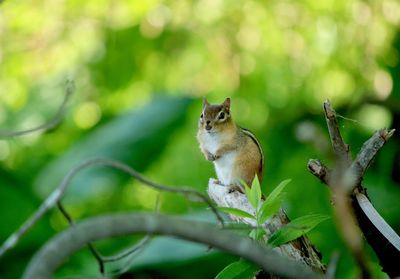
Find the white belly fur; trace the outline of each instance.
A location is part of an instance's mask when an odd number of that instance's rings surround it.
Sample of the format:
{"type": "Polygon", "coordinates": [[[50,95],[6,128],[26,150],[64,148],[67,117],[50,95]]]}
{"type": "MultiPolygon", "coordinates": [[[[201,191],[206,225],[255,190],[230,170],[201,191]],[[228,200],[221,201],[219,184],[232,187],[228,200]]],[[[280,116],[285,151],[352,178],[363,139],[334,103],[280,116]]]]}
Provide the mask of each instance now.
{"type": "Polygon", "coordinates": [[[225,185],[229,185],[234,183],[236,179],[233,175],[233,171],[236,154],[236,152],[230,152],[225,154],[220,158],[218,160],[214,161],[214,164],[218,179],[221,183],[225,185]]]}
{"type": "Polygon", "coordinates": [[[203,137],[204,145],[208,151],[212,154],[215,154],[218,149],[220,148],[220,143],[219,145],[220,140],[219,135],[213,134],[207,134],[207,133],[203,135],[203,137]]]}
{"type": "MultiPolygon", "coordinates": [[[[218,160],[214,161],[215,170],[219,181],[225,185],[229,185],[234,183],[236,178],[233,175],[233,168],[237,153],[235,152],[229,152],[222,155],[218,160]]],[[[211,154],[215,154],[220,147],[221,135],[215,134],[206,134],[208,133],[202,135],[202,139],[206,148],[211,154]]]]}

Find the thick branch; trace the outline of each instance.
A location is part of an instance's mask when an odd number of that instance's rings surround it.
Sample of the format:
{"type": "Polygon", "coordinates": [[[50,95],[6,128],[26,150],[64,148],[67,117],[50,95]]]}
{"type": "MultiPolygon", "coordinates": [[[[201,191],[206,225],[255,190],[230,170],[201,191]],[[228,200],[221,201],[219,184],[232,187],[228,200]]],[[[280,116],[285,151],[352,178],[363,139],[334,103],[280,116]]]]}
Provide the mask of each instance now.
{"type": "Polygon", "coordinates": [[[222,230],[211,224],[180,219],[176,217],[156,214],[118,214],[93,218],[87,220],[57,235],[43,246],[35,255],[29,264],[23,278],[51,278],[53,272],[72,254],[90,242],[108,238],[140,233],[167,235],[206,244],[242,257],[259,265],[265,270],[274,274],[287,278],[305,278],[310,279],[323,277],[315,273],[305,266],[294,261],[290,260],[246,237],[240,236],[231,232],[222,230]]]}

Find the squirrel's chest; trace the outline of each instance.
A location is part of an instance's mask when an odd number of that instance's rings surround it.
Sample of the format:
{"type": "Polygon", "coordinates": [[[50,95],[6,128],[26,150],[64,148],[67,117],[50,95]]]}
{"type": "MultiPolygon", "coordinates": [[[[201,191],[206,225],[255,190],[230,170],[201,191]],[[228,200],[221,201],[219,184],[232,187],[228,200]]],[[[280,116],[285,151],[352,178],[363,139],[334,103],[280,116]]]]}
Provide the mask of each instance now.
{"type": "Polygon", "coordinates": [[[235,152],[229,152],[227,153],[226,153],[218,159],[214,161],[215,171],[216,169],[217,176],[221,183],[227,185],[233,184],[235,179],[234,174],[235,165],[237,153],[235,152]]]}
{"type": "Polygon", "coordinates": [[[221,147],[221,137],[217,135],[212,135],[204,134],[202,140],[203,140],[203,144],[210,153],[215,154],[217,150],[221,147]]]}

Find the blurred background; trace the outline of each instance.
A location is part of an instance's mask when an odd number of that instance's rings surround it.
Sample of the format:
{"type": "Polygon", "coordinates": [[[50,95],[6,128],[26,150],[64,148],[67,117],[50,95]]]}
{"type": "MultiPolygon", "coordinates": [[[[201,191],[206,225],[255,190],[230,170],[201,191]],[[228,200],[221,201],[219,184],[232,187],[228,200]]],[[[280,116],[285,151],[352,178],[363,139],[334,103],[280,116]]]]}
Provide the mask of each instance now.
{"type": "MultiPolygon", "coordinates": [[[[0,130],[21,130],[38,125],[52,118],[63,100],[66,80],[73,80],[76,87],[61,125],[45,134],[37,133],[10,139],[0,139],[0,242],[4,241],[39,205],[72,167],[87,159],[97,157],[113,158],[129,164],[154,181],[172,185],[186,185],[205,193],[208,178],[215,176],[212,165],[203,158],[195,138],[202,100],[205,95],[211,103],[220,103],[229,95],[232,99],[232,114],[237,123],[253,131],[261,141],[266,158],[265,178],[263,190],[267,195],[281,180],[290,178],[285,206],[290,219],[313,213],[333,215],[328,190],[307,172],[307,159],[318,158],[328,164],[332,163],[332,154],[321,103],[329,98],[338,113],[342,133],[354,154],[375,130],[384,127],[400,128],[400,2],[393,0],[366,1],[342,0],[312,1],[308,0],[234,1],[221,0],[179,1],[30,0],[26,1],[4,1],[0,6],[0,130]]],[[[215,222],[205,205],[176,194],[157,192],[116,171],[96,167],[82,172],[74,179],[63,200],[65,206],[75,219],[117,211],[153,211],[159,194],[161,212],[215,222]]],[[[190,269],[191,278],[211,278],[236,258],[202,246],[167,238],[156,238],[137,257],[107,266],[109,272],[128,269],[127,273],[114,278],[186,278],[190,269]]],[[[396,231],[400,233],[400,138],[397,133],[379,154],[363,181],[376,208],[396,231]]],[[[51,236],[68,227],[58,210],[51,210],[22,240],[17,247],[0,259],[0,278],[18,278],[34,252],[51,236]]],[[[308,234],[323,256],[323,262],[328,263],[334,251],[340,251],[339,278],[355,278],[357,270],[337,231],[333,217],[308,234]]],[[[57,273],[57,278],[95,277],[99,275],[96,262],[86,248],[75,255],[57,273]]],[[[107,255],[137,241],[137,236],[98,243],[99,250],[107,255]]],[[[375,278],[385,278],[372,251],[366,247],[375,278]]]]}

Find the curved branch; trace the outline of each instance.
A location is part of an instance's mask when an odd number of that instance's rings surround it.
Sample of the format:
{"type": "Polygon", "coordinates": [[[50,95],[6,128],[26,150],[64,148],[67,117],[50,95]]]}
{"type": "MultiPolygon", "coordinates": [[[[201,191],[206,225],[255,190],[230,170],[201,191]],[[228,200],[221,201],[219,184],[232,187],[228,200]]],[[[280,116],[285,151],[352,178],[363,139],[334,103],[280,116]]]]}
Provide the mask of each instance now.
{"type": "Polygon", "coordinates": [[[364,143],[356,158],[352,164],[350,170],[355,178],[355,186],[361,183],[362,177],[364,176],[365,172],[378,152],[394,133],[396,129],[387,130],[389,129],[382,129],[375,132],[373,136],[368,140],[364,143]]]}
{"type": "Polygon", "coordinates": [[[261,266],[268,272],[287,278],[302,278],[313,279],[322,278],[322,276],[313,272],[306,266],[292,260],[288,259],[250,239],[231,232],[222,230],[213,225],[206,223],[180,219],[176,217],[156,214],[143,213],[141,214],[117,214],[106,216],[92,218],[77,224],[72,228],[70,228],[55,236],[42,247],[35,255],[29,264],[24,274],[23,278],[51,278],[52,274],[66,259],[69,256],[90,242],[107,238],[140,233],[168,235],[209,245],[233,254],[240,256],[261,266]]]}
{"type": "Polygon", "coordinates": [[[192,194],[198,197],[203,201],[211,208],[217,219],[223,225],[223,219],[216,208],[208,198],[207,196],[196,190],[186,187],[176,187],[159,184],[151,181],[144,177],[138,172],[129,166],[117,161],[109,159],[93,159],[84,162],[74,168],[67,174],[59,185],[48,197],[32,215],[29,219],[24,222],[19,229],[10,236],[3,244],[0,248],[0,258],[7,251],[16,245],[20,238],[51,208],[61,199],[70,182],[75,175],[82,170],[95,165],[110,167],[124,172],[135,178],[139,181],[152,188],[162,191],[187,194],[188,195],[192,194]]]}
{"type": "Polygon", "coordinates": [[[0,138],[6,138],[22,136],[28,134],[39,131],[47,131],[52,129],[56,127],[61,121],[63,117],[65,110],[65,108],[72,93],[74,92],[75,88],[73,81],[66,80],[65,96],[58,110],[52,119],[45,123],[36,127],[25,130],[19,131],[0,131],[0,138]]]}

